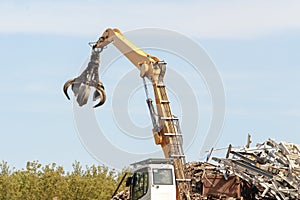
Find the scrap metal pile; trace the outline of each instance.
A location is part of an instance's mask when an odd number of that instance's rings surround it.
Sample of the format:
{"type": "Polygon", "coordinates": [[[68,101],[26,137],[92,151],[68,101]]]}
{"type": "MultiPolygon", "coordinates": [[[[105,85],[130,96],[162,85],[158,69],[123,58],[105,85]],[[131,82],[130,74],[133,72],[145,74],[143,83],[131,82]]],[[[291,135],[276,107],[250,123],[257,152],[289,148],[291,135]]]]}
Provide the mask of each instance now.
{"type": "Polygon", "coordinates": [[[209,163],[197,162],[190,162],[185,165],[185,171],[187,178],[191,179],[191,190],[190,192],[192,200],[197,200],[208,199],[212,200],[217,199],[229,199],[227,198],[236,199],[240,199],[240,187],[239,182],[240,184],[239,178],[233,175],[230,175],[225,179],[222,172],[219,171],[217,166],[213,165],[209,163]]]}
{"type": "Polygon", "coordinates": [[[130,198],[130,191],[127,189],[128,190],[124,190],[118,193],[114,196],[113,196],[111,200],[129,200],[130,198]]]}
{"type": "MultiPolygon", "coordinates": [[[[300,199],[300,145],[286,142],[282,142],[278,143],[270,139],[261,144],[257,144],[256,147],[249,147],[249,144],[244,147],[234,148],[230,145],[225,158],[211,158],[219,164],[213,164],[206,162],[190,162],[185,164],[185,173],[187,178],[191,180],[190,194],[192,200],[215,200],[219,199],[230,200],[240,199],[247,200],[259,200],[263,199],[274,200],[281,200],[300,199]]],[[[113,199],[118,200],[118,199],[129,200],[129,190],[125,190],[117,194],[113,199]]]]}
{"type": "Polygon", "coordinates": [[[279,200],[296,199],[300,198],[299,190],[300,186],[300,146],[296,144],[285,142],[278,143],[270,139],[260,144],[253,148],[246,147],[233,151],[231,146],[229,146],[226,158],[212,158],[219,163],[219,170],[227,174],[235,175],[236,176],[250,184],[255,194],[255,199],[275,199],[279,200]]]}

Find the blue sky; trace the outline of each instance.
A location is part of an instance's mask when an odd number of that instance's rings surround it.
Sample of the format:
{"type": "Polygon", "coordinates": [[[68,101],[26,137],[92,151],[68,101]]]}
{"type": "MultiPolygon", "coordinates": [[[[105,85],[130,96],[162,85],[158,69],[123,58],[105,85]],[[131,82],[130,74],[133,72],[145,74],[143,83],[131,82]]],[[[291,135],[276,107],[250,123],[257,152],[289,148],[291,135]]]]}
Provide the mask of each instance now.
{"type": "MultiPolygon", "coordinates": [[[[246,142],[247,132],[252,134],[254,143],[273,138],[278,141],[284,140],[300,144],[300,93],[299,67],[300,37],[300,2],[296,1],[213,1],[178,1],[131,2],[113,1],[107,2],[91,1],[0,1],[0,54],[2,97],[0,101],[1,121],[0,160],[8,161],[10,165],[21,169],[28,160],[38,160],[45,164],[55,162],[70,169],[72,161],[77,160],[84,164],[95,164],[99,163],[84,148],[76,132],[73,117],[72,103],[66,100],[62,93],[62,86],[66,80],[72,77],[78,72],[81,65],[89,56],[89,47],[86,43],[94,40],[108,27],[118,27],[124,32],[135,29],[149,27],[163,28],[176,31],[190,37],[205,49],[215,63],[223,80],[226,97],[226,117],[222,135],[218,142],[217,147],[223,147],[229,144],[242,145],[246,142]]],[[[193,158],[197,158],[198,152],[195,152],[193,158]]],[[[203,119],[205,124],[210,119],[203,119]]]]}

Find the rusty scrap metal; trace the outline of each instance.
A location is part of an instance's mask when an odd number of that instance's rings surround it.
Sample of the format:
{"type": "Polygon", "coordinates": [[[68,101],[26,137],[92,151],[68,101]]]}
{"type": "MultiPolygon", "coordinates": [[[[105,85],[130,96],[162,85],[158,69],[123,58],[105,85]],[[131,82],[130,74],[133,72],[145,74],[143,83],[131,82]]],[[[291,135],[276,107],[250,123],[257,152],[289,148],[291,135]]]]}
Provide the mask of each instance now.
{"type": "Polygon", "coordinates": [[[300,185],[300,146],[296,144],[285,142],[278,143],[270,139],[252,148],[247,145],[243,148],[234,151],[230,149],[229,154],[232,157],[222,158],[212,158],[213,160],[218,162],[220,168],[219,170],[239,177],[257,189],[255,196],[255,199],[275,199],[279,200],[292,199],[299,199],[300,197],[299,191],[300,185]]]}
{"type": "Polygon", "coordinates": [[[252,190],[251,186],[245,181],[241,180],[238,176],[232,175],[234,174],[225,173],[219,169],[219,167],[210,163],[204,162],[190,162],[185,165],[185,172],[187,177],[191,179],[191,190],[190,192],[192,200],[205,200],[203,199],[212,200],[218,200],[222,199],[227,200],[236,200],[240,199],[249,200],[254,196],[252,190]]]}
{"type": "Polygon", "coordinates": [[[130,198],[130,191],[128,190],[124,190],[120,192],[113,196],[111,200],[129,200],[130,198]]]}

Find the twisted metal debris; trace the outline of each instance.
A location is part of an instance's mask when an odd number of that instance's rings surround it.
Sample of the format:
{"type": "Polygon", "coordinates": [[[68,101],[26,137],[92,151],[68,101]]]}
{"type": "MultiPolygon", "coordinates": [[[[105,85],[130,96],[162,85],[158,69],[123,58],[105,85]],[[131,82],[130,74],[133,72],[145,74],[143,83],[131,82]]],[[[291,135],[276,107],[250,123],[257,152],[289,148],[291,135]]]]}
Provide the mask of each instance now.
{"type": "Polygon", "coordinates": [[[187,176],[191,179],[191,190],[190,192],[192,200],[197,200],[208,199],[212,200],[217,199],[229,199],[227,198],[236,199],[241,199],[240,190],[239,178],[235,176],[231,175],[227,176],[227,179],[225,179],[223,173],[218,170],[217,166],[209,163],[197,162],[190,162],[185,165],[185,172],[187,176]]]}
{"type": "Polygon", "coordinates": [[[124,190],[118,193],[114,196],[113,196],[111,200],[129,200],[130,198],[130,191],[128,190],[124,190]]]}
{"type": "Polygon", "coordinates": [[[220,171],[234,175],[252,185],[255,191],[255,197],[252,199],[274,199],[279,200],[296,199],[300,198],[299,190],[300,186],[300,146],[296,144],[285,142],[278,143],[270,139],[260,144],[253,148],[247,147],[241,148],[235,151],[232,150],[231,145],[228,149],[227,158],[212,158],[219,163],[220,171]]]}

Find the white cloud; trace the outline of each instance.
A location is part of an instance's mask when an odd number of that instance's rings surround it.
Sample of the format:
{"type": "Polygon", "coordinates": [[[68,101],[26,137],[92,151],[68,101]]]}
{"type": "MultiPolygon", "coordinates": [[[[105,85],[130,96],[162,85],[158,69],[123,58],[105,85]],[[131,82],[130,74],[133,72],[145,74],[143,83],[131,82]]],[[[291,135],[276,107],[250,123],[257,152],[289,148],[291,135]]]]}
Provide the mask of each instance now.
{"type": "Polygon", "coordinates": [[[108,27],[118,27],[124,31],[134,29],[140,27],[155,27],[171,29],[193,36],[206,37],[221,37],[250,38],[269,34],[278,31],[291,30],[300,28],[300,1],[293,0],[289,1],[269,1],[271,0],[261,1],[257,0],[251,1],[231,1],[216,1],[212,2],[200,1],[193,1],[185,3],[161,2],[148,3],[142,2],[112,2],[106,1],[105,3],[97,1],[43,1],[34,1],[27,3],[0,2],[0,32],[5,33],[43,33],[73,35],[93,35],[98,34],[108,27]]]}

